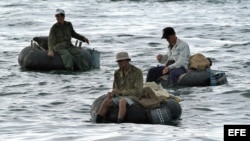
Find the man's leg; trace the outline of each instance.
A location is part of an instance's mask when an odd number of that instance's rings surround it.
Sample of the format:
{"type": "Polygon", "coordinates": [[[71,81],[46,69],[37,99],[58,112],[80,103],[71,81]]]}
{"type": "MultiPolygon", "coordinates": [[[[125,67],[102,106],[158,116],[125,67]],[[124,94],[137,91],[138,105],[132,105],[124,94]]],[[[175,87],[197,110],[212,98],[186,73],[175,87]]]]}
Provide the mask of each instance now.
{"type": "Polygon", "coordinates": [[[97,123],[100,123],[105,116],[108,109],[108,107],[112,106],[113,105],[112,98],[108,96],[106,96],[101,105],[97,113],[96,120],[97,123]]]}
{"type": "Polygon", "coordinates": [[[126,110],[127,100],[125,98],[121,98],[119,102],[119,110],[117,123],[122,123],[124,120],[126,114],[126,110]]]}
{"type": "Polygon", "coordinates": [[[156,82],[158,78],[159,78],[163,75],[162,72],[165,67],[166,66],[158,66],[156,67],[150,68],[147,75],[146,82],[151,82],[155,81],[156,82]]]}
{"type": "Polygon", "coordinates": [[[85,60],[80,48],[75,47],[71,47],[70,49],[69,47],[69,51],[73,57],[74,61],[77,65],[81,71],[86,71],[90,69],[90,67],[87,61],[88,60],[85,60]]]}
{"type": "Polygon", "coordinates": [[[126,113],[127,113],[127,105],[130,106],[134,104],[134,101],[132,99],[123,97],[119,100],[119,110],[117,123],[121,123],[124,122],[126,113]]]}
{"type": "Polygon", "coordinates": [[[64,65],[67,70],[73,70],[74,63],[73,60],[73,56],[69,53],[67,49],[58,49],[54,52],[56,52],[60,55],[64,65]]]}
{"type": "Polygon", "coordinates": [[[172,69],[169,74],[170,83],[174,85],[176,85],[178,81],[179,76],[187,72],[186,71],[183,67],[180,68],[172,69]]]}

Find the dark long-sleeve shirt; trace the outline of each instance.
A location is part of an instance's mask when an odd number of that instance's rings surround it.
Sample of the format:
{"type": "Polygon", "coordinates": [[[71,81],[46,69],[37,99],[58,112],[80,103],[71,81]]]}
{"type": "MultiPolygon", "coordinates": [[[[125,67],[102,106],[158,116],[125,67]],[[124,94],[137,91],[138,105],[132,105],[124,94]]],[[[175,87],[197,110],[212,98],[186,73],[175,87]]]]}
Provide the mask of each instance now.
{"type": "Polygon", "coordinates": [[[53,51],[58,48],[62,48],[67,47],[71,45],[71,37],[75,38],[79,40],[83,40],[84,36],[80,35],[81,34],[76,33],[71,23],[71,22],[64,21],[64,23],[65,24],[61,25],[58,23],[56,23],[51,27],[48,40],[48,45],[49,51],[53,51]]]}

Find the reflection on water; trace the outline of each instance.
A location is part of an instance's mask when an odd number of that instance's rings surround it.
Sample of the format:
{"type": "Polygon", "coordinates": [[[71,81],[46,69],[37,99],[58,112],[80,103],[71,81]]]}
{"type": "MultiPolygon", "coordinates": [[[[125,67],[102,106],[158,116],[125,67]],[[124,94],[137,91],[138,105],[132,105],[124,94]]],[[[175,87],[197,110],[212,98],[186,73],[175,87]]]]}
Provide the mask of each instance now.
{"type": "Polygon", "coordinates": [[[249,122],[249,88],[249,48],[249,12],[250,1],[210,0],[198,2],[189,0],[177,0],[173,1],[165,0],[119,0],[113,1],[108,0],[64,1],[33,1],[27,0],[22,2],[12,1],[1,1],[0,5],[2,13],[0,17],[0,37],[1,43],[0,52],[0,102],[0,133],[1,140],[54,140],[82,140],[100,140],[104,141],[115,140],[198,140],[223,140],[223,124],[245,124],[249,122]],[[176,126],[136,124],[93,124],[90,116],[90,106],[95,99],[111,90],[114,70],[118,67],[115,61],[115,54],[119,51],[128,51],[132,58],[132,64],[142,68],[145,81],[148,68],[158,65],[155,58],[156,54],[166,52],[166,41],[160,39],[161,31],[165,26],[172,26],[176,28],[177,36],[189,43],[192,54],[200,52],[213,59],[213,69],[226,71],[229,85],[210,87],[183,87],[167,89],[170,93],[179,96],[184,100],[180,103],[183,110],[181,120],[176,126]],[[48,35],[49,29],[55,21],[54,12],[57,6],[66,10],[66,19],[72,22],[76,31],[88,37],[91,45],[83,45],[101,51],[101,68],[93,71],[83,72],[49,71],[45,72],[21,69],[17,61],[19,53],[22,49],[30,44],[30,40],[35,36],[43,36],[48,35]]]}

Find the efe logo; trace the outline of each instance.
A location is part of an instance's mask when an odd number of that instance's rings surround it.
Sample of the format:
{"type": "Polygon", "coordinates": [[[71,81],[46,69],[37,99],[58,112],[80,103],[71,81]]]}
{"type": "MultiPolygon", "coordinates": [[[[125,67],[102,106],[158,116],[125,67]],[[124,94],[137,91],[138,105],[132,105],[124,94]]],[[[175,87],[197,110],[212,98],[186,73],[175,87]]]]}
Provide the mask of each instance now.
{"type": "Polygon", "coordinates": [[[250,125],[224,125],[224,141],[238,140],[241,141],[249,141],[250,135],[250,125]]]}

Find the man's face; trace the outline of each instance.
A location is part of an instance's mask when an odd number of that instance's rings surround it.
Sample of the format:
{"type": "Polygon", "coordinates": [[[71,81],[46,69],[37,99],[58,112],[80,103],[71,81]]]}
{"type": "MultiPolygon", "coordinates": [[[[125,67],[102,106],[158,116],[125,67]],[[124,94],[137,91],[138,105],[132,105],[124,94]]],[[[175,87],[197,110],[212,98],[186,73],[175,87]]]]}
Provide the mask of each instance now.
{"type": "Polygon", "coordinates": [[[123,68],[127,66],[128,62],[128,60],[121,60],[117,61],[119,68],[123,69],[123,68]]]}
{"type": "Polygon", "coordinates": [[[64,21],[64,17],[60,14],[56,14],[55,16],[58,23],[59,22],[60,23],[64,21]]]}
{"type": "Polygon", "coordinates": [[[166,39],[169,44],[171,44],[175,43],[175,38],[176,40],[175,35],[169,35],[166,39]]]}

